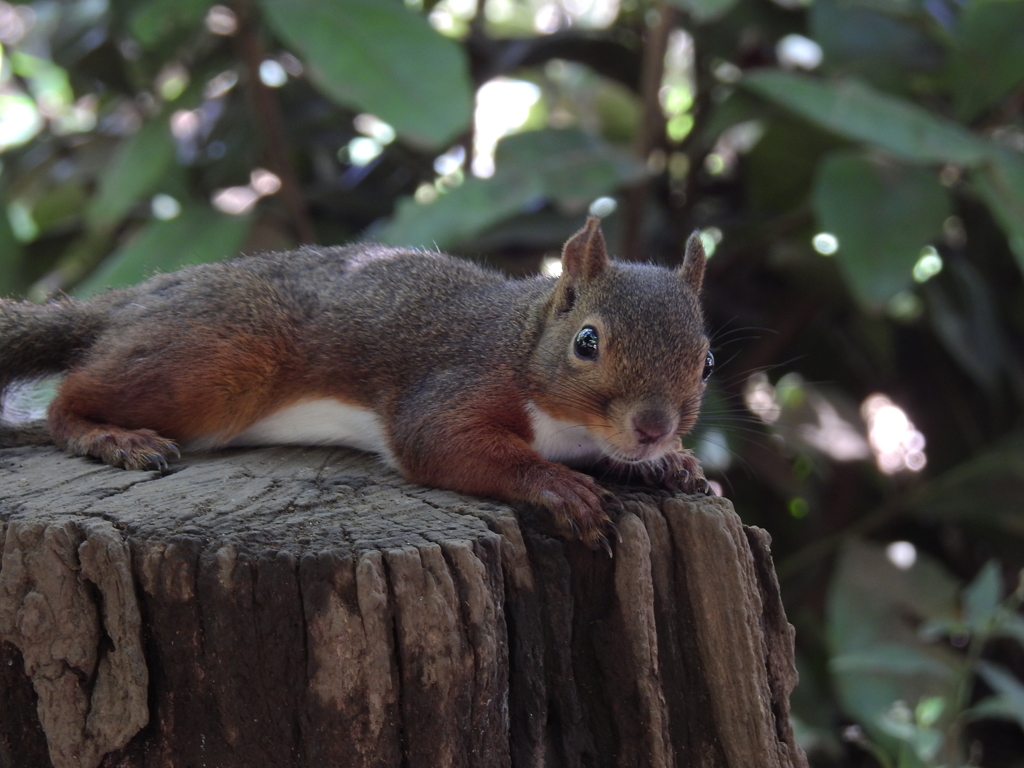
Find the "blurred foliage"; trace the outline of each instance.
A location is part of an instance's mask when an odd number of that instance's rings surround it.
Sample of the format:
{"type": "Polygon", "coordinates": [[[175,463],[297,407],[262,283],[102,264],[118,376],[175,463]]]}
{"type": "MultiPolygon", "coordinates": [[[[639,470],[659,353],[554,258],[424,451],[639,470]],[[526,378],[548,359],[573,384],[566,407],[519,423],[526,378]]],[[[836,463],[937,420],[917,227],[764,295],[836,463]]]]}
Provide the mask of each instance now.
{"type": "Polygon", "coordinates": [[[522,274],[538,270],[591,209],[604,216],[608,239],[623,257],[677,264],[687,234],[699,227],[710,252],[705,302],[719,365],[693,442],[709,472],[747,521],[770,530],[788,613],[796,627],[801,684],[794,695],[794,722],[815,766],[1024,766],[1024,624],[1020,615],[1024,530],[1024,0],[478,0],[236,0],[39,0],[0,8],[0,294],[42,300],[62,290],[83,296],[182,265],[311,240],[334,244],[364,238],[448,250],[522,274]]]}

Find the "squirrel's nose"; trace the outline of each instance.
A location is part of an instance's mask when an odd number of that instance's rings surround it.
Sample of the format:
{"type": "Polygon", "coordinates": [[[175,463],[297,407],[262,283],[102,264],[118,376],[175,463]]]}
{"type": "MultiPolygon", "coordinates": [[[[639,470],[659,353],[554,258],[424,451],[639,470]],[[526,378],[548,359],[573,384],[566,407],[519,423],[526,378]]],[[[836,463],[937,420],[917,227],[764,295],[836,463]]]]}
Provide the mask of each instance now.
{"type": "Polygon", "coordinates": [[[674,430],[674,424],[672,418],[662,410],[646,410],[634,415],[632,419],[632,424],[634,435],[638,443],[642,445],[650,445],[658,443],[674,430]]]}

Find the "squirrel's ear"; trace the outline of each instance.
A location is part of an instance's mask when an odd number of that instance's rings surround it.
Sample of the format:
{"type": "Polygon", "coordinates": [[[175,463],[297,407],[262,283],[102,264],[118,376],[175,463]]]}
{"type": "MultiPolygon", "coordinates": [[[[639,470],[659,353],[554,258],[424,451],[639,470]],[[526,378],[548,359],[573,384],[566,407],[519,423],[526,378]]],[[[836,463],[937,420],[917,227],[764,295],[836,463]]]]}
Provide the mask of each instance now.
{"type": "Polygon", "coordinates": [[[581,280],[590,281],[599,276],[609,264],[605,241],[600,226],[600,218],[593,216],[589,216],[583,228],[576,233],[568,240],[563,248],[561,260],[563,276],[574,282],[581,280]]]}
{"type": "Polygon", "coordinates": [[[698,231],[694,231],[689,237],[686,244],[684,259],[682,264],[677,271],[688,284],[692,287],[695,292],[700,293],[704,276],[706,257],[702,241],[698,231]]]}

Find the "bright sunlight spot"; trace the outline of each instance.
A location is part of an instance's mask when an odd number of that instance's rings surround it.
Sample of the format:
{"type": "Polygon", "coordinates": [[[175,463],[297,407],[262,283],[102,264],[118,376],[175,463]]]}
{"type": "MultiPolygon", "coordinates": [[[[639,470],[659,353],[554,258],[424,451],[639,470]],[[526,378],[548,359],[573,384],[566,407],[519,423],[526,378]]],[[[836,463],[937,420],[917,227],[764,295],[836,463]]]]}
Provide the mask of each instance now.
{"type": "Polygon", "coordinates": [[[919,283],[923,283],[935,276],[943,269],[943,260],[934,247],[930,246],[926,246],[922,250],[919,258],[912,270],[912,274],[915,281],[919,283]]]}
{"type": "Polygon", "coordinates": [[[465,161],[465,148],[461,145],[456,145],[435,159],[433,166],[435,171],[442,176],[446,176],[454,173],[462,167],[465,161]]]}
{"type": "Polygon", "coordinates": [[[241,215],[250,211],[261,197],[272,195],[280,189],[281,181],[277,175],[264,169],[257,168],[250,175],[250,184],[245,186],[236,186],[216,191],[212,197],[212,204],[221,211],[233,215],[241,215]]]}
{"type": "Polygon", "coordinates": [[[922,433],[918,431],[902,409],[897,406],[885,394],[872,394],[863,401],[860,411],[868,426],[868,439],[879,469],[886,474],[894,474],[902,470],[919,471],[926,466],[925,439],[922,433]]]}
{"type": "Polygon", "coordinates": [[[541,264],[540,270],[543,275],[550,277],[559,277],[562,272],[562,265],[560,257],[550,256],[548,257],[544,257],[541,264]]]}
{"type": "Polygon", "coordinates": [[[208,12],[205,21],[207,28],[211,33],[222,36],[229,36],[234,34],[237,30],[237,18],[235,14],[231,9],[224,5],[214,5],[208,12]]]}
{"type": "Polygon", "coordinates": [[[499,139],[514,132],[526,122],[532,108],[541,97],[540,87],[532,83],[506,78],[497,78],[483,84],[476,92],[474,155],[472,163],[472,172],[476,177],[487,178],[494,174],[494,151],[499,139]]]}
{"type": "Polygon", "coordinates": [[[211,203],[219,210],[230,215],[241,215],[251,210],[260,197],[250,186],[235,186],[213,192],[211,203]]]}
{"type": "Polygon", "coordinates": [[[428,17],[429,23],[440,33],[450,37],[462,38],[469,32],[469,23],[477,13],[477,0],[440,0],[431,11],[428,17]]]}
{"type": "Polygon", "coordinates": [[[787,69],[794,69],[813,70],[821,64],[823,57],[823,51],[818,43],[808,38],[798,34],[789,34],[780,39],[776,45],[776,55],[781,66],[787,69]]]}
{"type": "Polygon", "coordinates": [[[266,59],[260,64],[259,71],[259,76],[262,83],[269,87],[277,88],[282,86],[287,82],[288,74],[282,65],[277,61],[273,59],[266,59]]]}
{"type": "Polygon", "coordinates": [[[605,218],[615,211],[617,207],[617,203],[615,199],[611,197],[599,197],[590,204],[589,213],[600,218],[605,218]]]}
{"type": "Polygon", "coordinates": [[[891,563],[901,570],[908,570],[916,563],[917,553],[916,547],[910,542],[906,541],[895,541],[886,546],[886,555],[891,563]]]}
{"type": "Polygon", "coordinates": [[[781,409],[775,398],[775,390],[764,373],[759,372],[749,377],[745,385],[743,397],[748,410],[765,423],[773,423],[778,420],[781,414],[781,409]]]}
{"type": "Polygon", "coordinates": [[[716,227],[708,227],[700,232],[700,238],[707,258],[711,258],[722,239],[722,231],[716,227]]]}
{"type": "Polygon", "coordinates": [[[381,154],[383,147],[377,140],[369,137],[355,137],[347,144],[348,157],[351,164],[358,167],[364,166],[368,164],[381,154]]]}
{"type": "Polygon", "coordinates": [[[151,201],[151,210],[154,217],[160,220],[170,220],[175,218],[181,213],[181,205],[174,197],[161,193],[154,196],[151,201]]]}
{"type": "Polygon", "coordinates": [[[203,95],[205,99],[216,99],[224,96],[238,83],[238,75],[232,70],[225,70],[209,80],[204,88],[203,95]]]}
{"type": "Polygon", "coordinates": [[[277,175],[267,170],[258,168],[250,173],[250,187],[261,196],[268,196],[276,193],[281,187],[281,180],[277,175]]]}
{"type": "Polygon", "coordinates": [[[815,250],[822,255],[829,256],[837,252],[839,246],[839,242],[835,235],[826,232],[822,232],[815,235],[812,239],[812,244],[815,250]]]}
{"type": "Polygon", "coordinates": [[[394,141],[396,137],[395,129],[389,124],[377,117],[371,114],[364,113],[356,116],[353,120],[353,124],[357,131],[375,140],[382,145],[387,145],[394,141]]]}
{"type": "Polygon", "coordinates": [[[0,151],[22,144],[30,140],[42,129],[44,122],[36,107],[35,103],[30,97],[20,94],[0,94],[0,151]]]}
{"type": "Polygon", "coordinates": [[[188,140],[198,132],[201,122],[201,118],[198,110],[178,110],[173,113],[170,118],[170,129],[173,136],[180,141],[188,140]]]}

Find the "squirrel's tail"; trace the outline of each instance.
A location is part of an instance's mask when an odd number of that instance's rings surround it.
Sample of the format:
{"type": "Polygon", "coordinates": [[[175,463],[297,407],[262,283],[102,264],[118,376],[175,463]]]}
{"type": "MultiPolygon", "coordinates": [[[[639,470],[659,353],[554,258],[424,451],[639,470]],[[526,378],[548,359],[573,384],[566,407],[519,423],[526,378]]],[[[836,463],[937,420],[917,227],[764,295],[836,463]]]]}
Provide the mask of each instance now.
{"type": "Polygon", "coordinates": [[[105,324],[105,313],[98,307],[69,299],[57,301],[42,305],[0,299],[0,410],[3,405],[5,391],[15,382],[34,379],[64,371],[85,351],[92,345],[105,324]]]}

